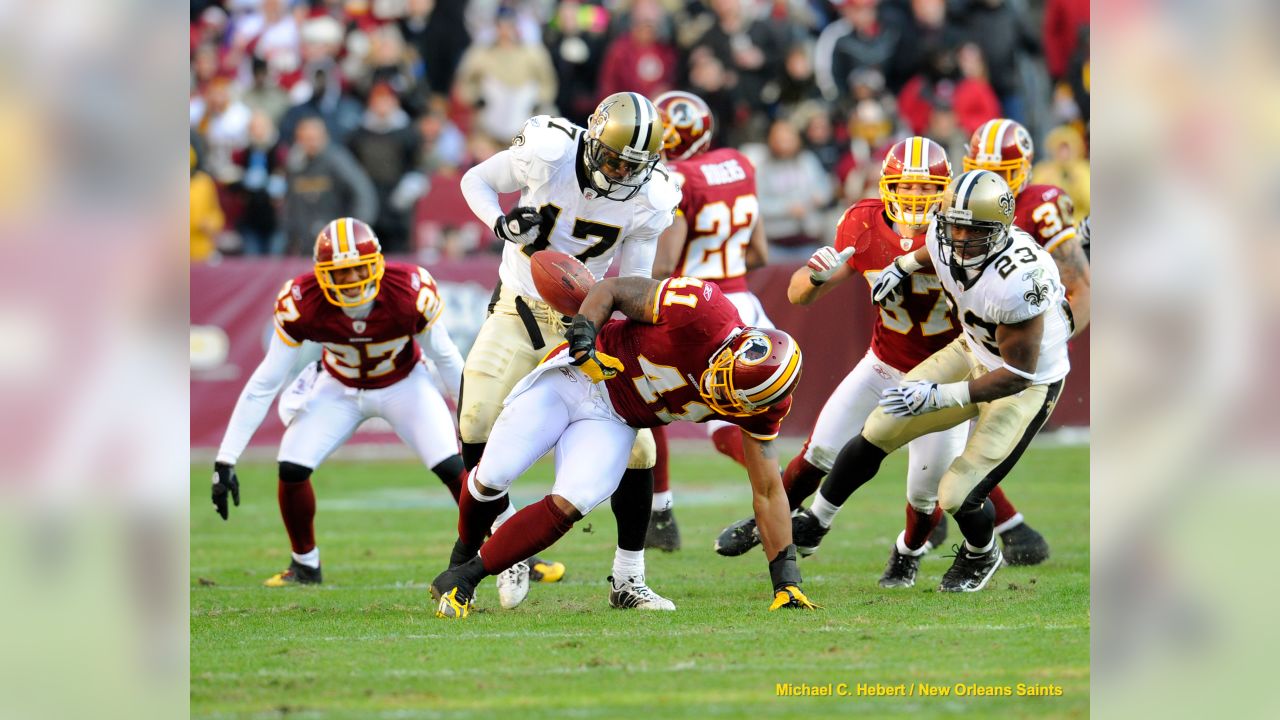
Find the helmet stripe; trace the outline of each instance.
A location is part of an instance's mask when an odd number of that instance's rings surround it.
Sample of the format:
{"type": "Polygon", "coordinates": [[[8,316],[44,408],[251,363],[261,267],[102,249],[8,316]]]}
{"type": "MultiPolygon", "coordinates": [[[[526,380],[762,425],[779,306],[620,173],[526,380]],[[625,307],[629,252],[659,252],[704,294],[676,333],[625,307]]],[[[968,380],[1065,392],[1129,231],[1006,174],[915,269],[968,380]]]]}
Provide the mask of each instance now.
{"type": "Polygon", "coordinates": [[[336,244],[335,255],[341,255],[347,253],[347,226],[344,219],[339,219],[332,223],[336,228],[336,244]]]}
{"type": "Polygon", "coordinates": [[[956,197],[959,199],[955,206],[959,209],[968,209],[969,198],[979,178],[988,171],[982,170],[976,170],[965,173],[962,177],[956,191],[956,197]]]}
{"type": "Polygon", "coordinates": [[[911,169],[918,169],[923,163],[922,138],[918,136],[911,138],[911,148],[909,165],[911,169]]]}
{"type": "Polygon", "coordinates": [[[649,116],[647,105],[644,99],[636,93],[630,92],[635,105],[636,119],[636,127],[633,133],[632,142],[632,147],[639,149],[648,148],[652,129],[652,120],[649,116]]]}
{"type": "Polygon", "coordinates": [[[984,152],[987,155],[995,155],[997,146],[996,139],[1000,129],[1000,123],[995,120],[991,120],[986,123],[985,129],[984,152]]]}
{"type": "Polygon", "coordinates": [[[779,372],[772,378],[773,382],[762,391],[748,395],[748,400],[755,405],[769,404],[779,395],[788,388],[795,376],[795,372],[800,360],[799,349],[793,345],[787,361],[782,365],[779,372]]]}

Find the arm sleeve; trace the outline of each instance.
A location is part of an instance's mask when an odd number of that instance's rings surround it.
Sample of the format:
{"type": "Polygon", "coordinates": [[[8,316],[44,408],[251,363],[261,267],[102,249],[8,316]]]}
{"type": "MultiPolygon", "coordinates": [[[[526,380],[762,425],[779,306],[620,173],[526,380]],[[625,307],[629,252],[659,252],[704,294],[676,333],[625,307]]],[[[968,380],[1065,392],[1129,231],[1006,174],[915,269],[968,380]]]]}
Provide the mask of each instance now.
{"type": "Polygon", "coordinates": [[[461,189],[468,205],[474,214],[489,227],[493,227],[504,213],[499,202],[499,194],[511,192],[521,189],[523,183],[516,175],[511,150],[504,150],[496,154],[466,172],[461,179],[461,189]]]}
{"type": "Polygon", "coordinates": [[[265,417],[275,396],[287,381],[289,372],[295,362],[300,346],[289,346],[278,333],[273,332],[266,356],[250,377],[237,402],[216,457],[216,461],[234,465],[265,417]]]}
{"type": "Polygon", "coordinates": [[[425,353],[435,365],[451,396],[456,402],[459,398],[464,361],[443,323],[436,323],[415,337],[425,353]]]}
{"type": "Polygon", "coordinates": [[[650,277],[657,247],[657,236],[633,237],[627,239],[623,244],[619,254],[620,261],[619,270],[619,275],[623,277],[637,276],[644,277],[650,277]]]}

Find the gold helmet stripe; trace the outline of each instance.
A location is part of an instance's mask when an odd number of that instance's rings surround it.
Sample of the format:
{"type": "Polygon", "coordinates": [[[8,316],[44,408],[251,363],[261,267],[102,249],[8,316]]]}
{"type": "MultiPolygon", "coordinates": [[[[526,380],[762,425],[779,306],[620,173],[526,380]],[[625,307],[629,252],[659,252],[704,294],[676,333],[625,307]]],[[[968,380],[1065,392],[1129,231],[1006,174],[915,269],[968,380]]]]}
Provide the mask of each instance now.
{"type": "Polygon", "coordinates": [[[771,403],[782,391],[788,387],[795,376],[795,372],[800,362],[800,353],[799,348],[793,345],[790,356],[781,367],[780,371],[775,375],[772,383],[760,392],[751,393],[747,399],[755,405],[771,403]]]}
{"type": "Polygon", "coordinates": [[[334,255],[340,255],[344,254],[348,251],[346,247],[347,241],[347,226],[344,218],[333,221],[335,241],[336,245],[334,255]]]}
{"type": "Polygon", "coordinates": [[[923,164],[922,159],[922,137],[912,137],[908,156],[909,160],[907,164],[909,169],[913,170],[918,168],[923,164]]]}

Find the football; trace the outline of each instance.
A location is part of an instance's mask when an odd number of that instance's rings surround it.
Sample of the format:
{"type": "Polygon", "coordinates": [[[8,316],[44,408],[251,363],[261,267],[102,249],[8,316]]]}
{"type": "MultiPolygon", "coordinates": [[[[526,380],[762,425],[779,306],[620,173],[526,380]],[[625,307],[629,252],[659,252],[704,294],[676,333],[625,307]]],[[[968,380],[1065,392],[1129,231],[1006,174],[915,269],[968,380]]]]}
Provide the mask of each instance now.
{"type": "Polygon", "coordinates": [[[574,316],[596,280],[587,267],[579,260],[562,252],[551,250],[540,250],[531,256],[531,268],[533,281],[543,300],[557,311],[567,316],[574,316]]]}

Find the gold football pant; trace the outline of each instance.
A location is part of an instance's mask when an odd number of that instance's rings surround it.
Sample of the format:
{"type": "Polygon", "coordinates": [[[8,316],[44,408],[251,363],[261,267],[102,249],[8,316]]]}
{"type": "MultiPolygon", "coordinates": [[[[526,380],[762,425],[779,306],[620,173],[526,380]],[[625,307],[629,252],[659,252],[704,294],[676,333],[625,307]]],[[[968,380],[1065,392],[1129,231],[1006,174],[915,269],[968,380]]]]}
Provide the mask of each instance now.
{"type": "MultiPolygon", "coordinates": [[[[867,419],[862,434],[867,441],[888,453],[923,435],[945,429],[976,418],[963,451],[952,463],[938,481],[937,496],[944,511],[954,514],[967,502],[980,503],[995,484],[1004,477],[1048,418],[1061,391],[1062,381],[1049,384],[1036,384],[1017,394],[992,401],[945,409],[916,416],[896,417],[877,407],[867,419]]],[[[961,336],[905,374],[904,380],[926,380],[943,383],[977,379],[988,371],[973,355],[961,336]]]]}
{"type": "MultiPolygon", "coordinates": [[[[546,354],[564,340],[565,326],[559,313],[543,302],[529,297],[521,298],[542,337],[542,344],[536,347],[516,305],[516,293],[503,285],[492,311],[485,320],[465,361],[461,402],[459,410],[459,426],[462,442],[473,444],[486,442],[507,396],[518,381],[534,369],[546,354]]],[[[639,431],[628,462],[628,468],[652,468],[656,460],[656,447],[650,430],[639,431]]],[[[538,418],[529,418],[529,422],[536,423],[538,418]]]]}

